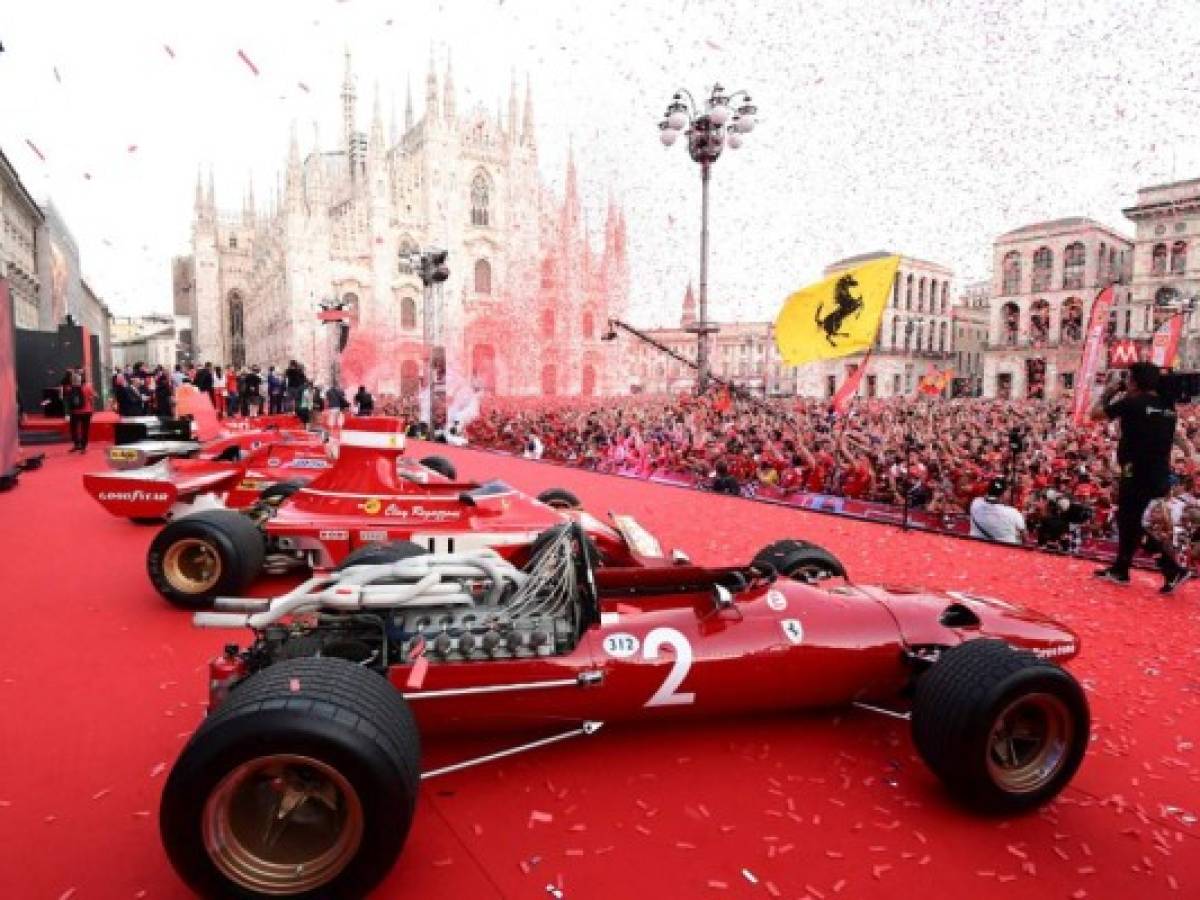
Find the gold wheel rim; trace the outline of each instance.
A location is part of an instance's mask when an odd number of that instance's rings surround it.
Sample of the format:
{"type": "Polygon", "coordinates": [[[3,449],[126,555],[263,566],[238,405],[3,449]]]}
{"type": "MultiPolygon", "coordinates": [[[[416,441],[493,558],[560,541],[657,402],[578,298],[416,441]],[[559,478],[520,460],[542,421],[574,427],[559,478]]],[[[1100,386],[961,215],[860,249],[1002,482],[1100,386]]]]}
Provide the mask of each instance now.
{"type": "Polygon", "coordinates": [[[246,762],[224,777],[207,799],[203,815],[203,837],[206,853],[222,875],[241,888],[269,895],[286,895],[319,889],[337,877],[358,853],[364,833],[363,811],[358,795],[346,778],[328,764],[310,757],[284,754],[259,757],[246,762]]]}
{"type": "Polygon", "coordinates": [[[1008,705],[995,719],[987,740],[987,760],[989,773],[997,786],[1009,793],[1026,794],[1040,790],[1058,774],[1066,762],[1074,734],[1074,723],[1065,703],[1058,697],[1043,692],[1020,697],[1008,705]]]}
{"type": "Polygon", "coordinates": [[[164,573],[173,588],[184,593],[197,594],[209,591],[217,584],[222,572],[222,563],[219,553],[209,542],[198,538],[186,538],[173,543],[165,554],[163,563],[164,573]]]}

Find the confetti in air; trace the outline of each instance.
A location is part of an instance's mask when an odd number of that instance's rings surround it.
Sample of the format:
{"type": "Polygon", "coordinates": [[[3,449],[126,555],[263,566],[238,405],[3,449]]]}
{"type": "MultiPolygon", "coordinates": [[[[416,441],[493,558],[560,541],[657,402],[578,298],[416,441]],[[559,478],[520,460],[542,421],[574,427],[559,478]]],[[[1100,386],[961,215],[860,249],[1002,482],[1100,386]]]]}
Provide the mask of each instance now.
{"type": "Polygon", "coordinates": [[[164,50],[172,60],[176,58],[175,50],[169,45],[164,43],[162,46],[164,50]]]}
{"type": "Polygon", "coordinates": [[[238,49],[237,54],[238,56],[256,77],[260,74],[260,73],[258,68],[252,60],[247,55],[244,50],[238,49]]]}
{"type": "Polygon", "coordinates": [[[42,162],[46,161],[46,157],[38,147],[28,137],[25,141],[29,147],[37,156],[42,162]]]}
{"type": "Polygon", "coordinates": [[[306,93],[310,93],[310,88],[303,82],[298,82],[298,87],[306,93]]]}

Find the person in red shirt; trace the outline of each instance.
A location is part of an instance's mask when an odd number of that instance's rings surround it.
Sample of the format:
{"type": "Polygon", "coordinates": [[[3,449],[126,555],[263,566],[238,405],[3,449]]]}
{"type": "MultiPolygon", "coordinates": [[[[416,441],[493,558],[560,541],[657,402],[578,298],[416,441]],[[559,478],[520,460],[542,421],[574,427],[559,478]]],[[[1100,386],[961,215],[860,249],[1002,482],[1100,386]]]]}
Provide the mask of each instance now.
{"type": "Polygon", "coordinates": [[[70,374],[70,380],[64,389],[64,405],[67,410],[71,437],[73,445],[70,452],[86,453],[95,399],[95,391],[88,383],[82,370],[76,370],[70,374]]]}

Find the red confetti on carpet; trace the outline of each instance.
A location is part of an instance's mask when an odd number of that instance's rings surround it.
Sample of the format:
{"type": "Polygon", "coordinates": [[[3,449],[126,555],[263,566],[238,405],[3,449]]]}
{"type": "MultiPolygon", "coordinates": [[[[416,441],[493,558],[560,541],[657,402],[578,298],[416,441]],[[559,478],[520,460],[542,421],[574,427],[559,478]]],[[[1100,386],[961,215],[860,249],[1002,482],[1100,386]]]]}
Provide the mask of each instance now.
{"type": "MultiPolygon", "coordinates": [[[[1079,775],[1058,802],[1018,819],[982,818],[957,808],[916,756],[905,723],[850,710],[739,718],[657,727],[617,727],[431,780],[423,789],[408,846],[378,896],[544,897],[549,882],[569,898],[746,896],[795,897],[915,896],[1149,898],[1200,895],[1200,584],[1160,599],[1152,574],[1136,572],[1132,588],[1092,582],[1089,563],[973,543],[470,451],[413,444],[414,457],[433,452],[453,458],[465,478],[499,477],[532,494],[554,485],[572,489],[593,512],[627,512],[700,563],[748,560],[759,547],[780,536],[808,537],[830,547],[862,582],[921,584],[979,592],[1031,604],[1062,618],[1083,636],[1082,655],[1071,666],[1090,692],[1095,739],[1079,775]],[[534,810],[551,819],[530,823],[534,810]]],[[[42,470],[23,474],[17,490],[0,496],[0,596],[5,597],[8,640],[0,660],[0,883],[10,897],[188,897],[159,847],[156,812],[165,771],[202,716],[207,662],[233,635],[192,629],[185,613],[165,605],[145,580],[144,555],[155,530],[110,517],[82,493],[81,473],[104,467],[99,447],[81,459],[55,447],[42,470]]],[[[426,767],[441,766],[513,745],[491,736],[454,744],[426,742],[426,767]]],[[[280,593],[296,580],[272,579],[259,592],[280,593]]]]}

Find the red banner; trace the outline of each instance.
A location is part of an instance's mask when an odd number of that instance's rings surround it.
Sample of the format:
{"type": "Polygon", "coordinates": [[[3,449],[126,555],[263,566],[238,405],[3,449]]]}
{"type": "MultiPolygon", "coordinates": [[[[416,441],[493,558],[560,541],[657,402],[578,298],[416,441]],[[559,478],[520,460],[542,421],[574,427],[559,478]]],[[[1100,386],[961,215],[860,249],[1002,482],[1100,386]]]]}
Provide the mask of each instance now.
{"type": "Polygon", "coordinates": [[[832,401],[832,410],[839,414],[844,413],[850,401],[858,391],[870,359],[870,351],[868,350],[861,363],[856,367],[836,393],[832,401]]]}
{"type": "Polygon", "coordinates": [[[7,282],[0,277],[0,475],[8,475],[14,472],[19,459],[17,393],[15,365],[15,340],[12,302],[7,282]]]}
{"type": "Polygon", "coordinates": [[[1151,343],[1150,360],[1153,364],[1162,368],[1174,367],[1184,323],[1184,317],[1183,313],[1177,313],[1161,325],[1154,335],[1151,343]]]}
{"type": "Polygon", "coordinates": [[[1110,285],[1100,291],[1094,301],[1089,322],[1080,366],[1075,381],[1075,388],[1072,413],[1074,422],[1079,425],[1086,416],[1090,399],[1091,390],[1099,365],[1110,313],[1114,298],[1114,287],[1110,285]]]}

